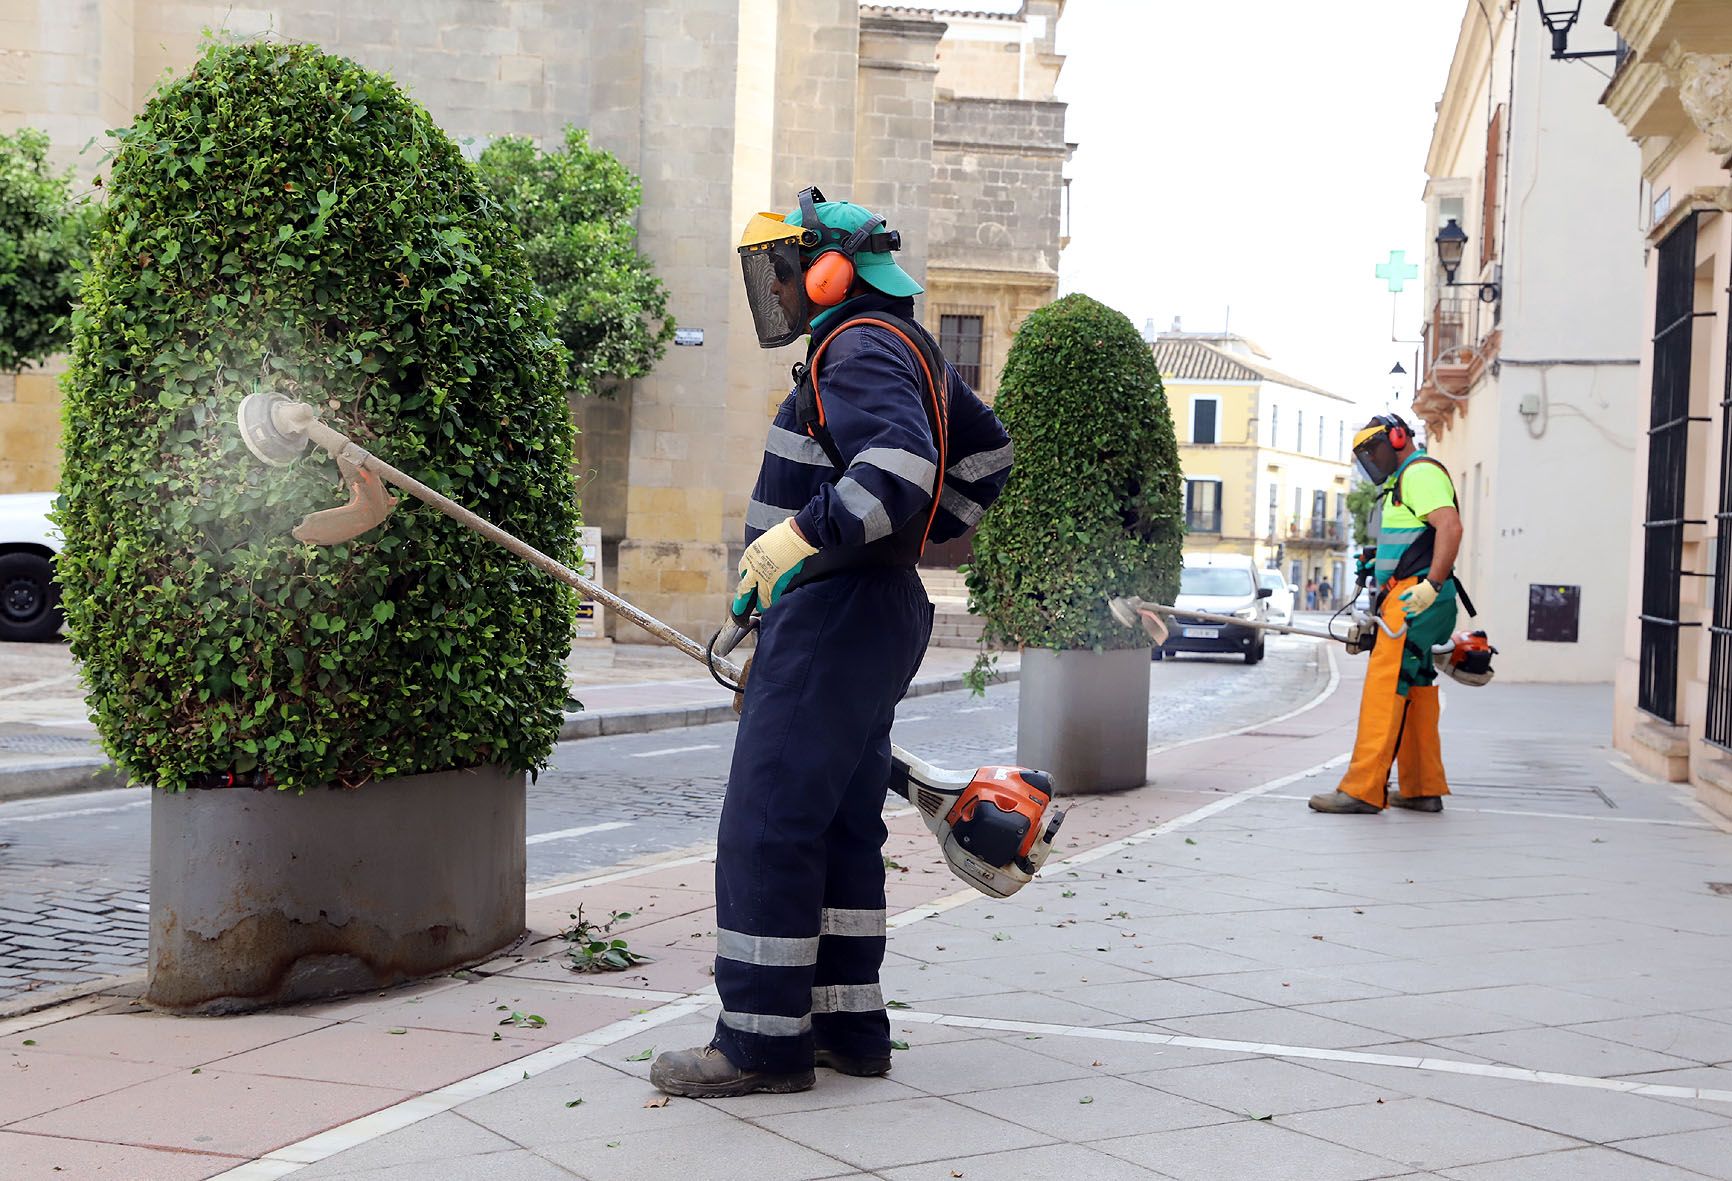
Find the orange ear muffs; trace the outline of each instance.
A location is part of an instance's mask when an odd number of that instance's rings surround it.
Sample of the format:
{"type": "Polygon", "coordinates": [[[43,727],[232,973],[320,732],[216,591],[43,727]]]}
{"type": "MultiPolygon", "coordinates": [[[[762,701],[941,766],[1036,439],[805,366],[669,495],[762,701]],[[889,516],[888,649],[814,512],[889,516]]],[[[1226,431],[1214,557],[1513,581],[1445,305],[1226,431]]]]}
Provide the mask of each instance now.
{"type": "Polygon", "coordinates": [[[837,250],[830,250],[822,254],[812,262],[805,274],[805,288],[808,298],[815,306],[835,307],[846,299],[855,277],[855,266],[847,255],[837,250]]]}
{"type": "Polygon", "coordinates": [[[1403,425],[1396,425],[1389,428],[1388,437],[1391,446],[1398,452],[1406,448],[1410,441],[1410,437],[1407,428],[1403,425]]]}

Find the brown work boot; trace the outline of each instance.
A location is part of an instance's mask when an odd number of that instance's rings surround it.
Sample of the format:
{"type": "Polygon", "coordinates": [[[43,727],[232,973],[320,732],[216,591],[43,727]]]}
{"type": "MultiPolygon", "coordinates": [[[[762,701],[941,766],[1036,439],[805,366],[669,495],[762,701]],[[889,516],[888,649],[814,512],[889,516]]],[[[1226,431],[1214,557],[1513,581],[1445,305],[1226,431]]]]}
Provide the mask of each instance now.
{"type": "Polygon", "coordinates": [[[859,1077],[876,1077],[888,1074],[892,1064],[890,1056],[855,1057],[820,1048],[816,1052],[816,1066],[835,1070],[841,1073],[859,1077]]]}
{"type": "Polygon", "coordinates": [[[1397,792],[1388,794],[1388,803],[1392,806],[1408,810],[1430,813],[1440,813],[1443,809],[1442,796],[1417,796],[1409,797],[1397,792]]]}
{"type": "Polygon", "coordinates": [[[745,1070],[733,1064],[714,1043],[705,1047],[662,1053],[652,1064],[650,1078],[651,1084],[667,1094],[695,1098],[733,1097],[759,1092],[782,1094],[800,1092],[811,1088],[816,1080],[812,1068],[788,1073],[771,1073],[745,1070]]]}
{"type": "Polygon", "coordinates": [[[1342,791],[1338,790],[1329,793],[1317,794],[1310,797],[1309,806],[1311,810],[1324,813],[1341,814],[1375,814],[1382,810],[1342,791]]]}

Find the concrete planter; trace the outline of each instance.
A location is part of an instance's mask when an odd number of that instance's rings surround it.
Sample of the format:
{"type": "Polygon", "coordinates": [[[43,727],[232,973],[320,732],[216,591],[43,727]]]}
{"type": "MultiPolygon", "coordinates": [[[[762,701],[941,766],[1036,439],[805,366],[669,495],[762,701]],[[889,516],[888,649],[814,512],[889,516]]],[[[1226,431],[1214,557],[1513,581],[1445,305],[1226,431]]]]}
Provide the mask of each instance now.
{"type": "Polygon", "coordinates": [[[153,792],[151,824],[151,921],[147,1001],[178,1012],[230,1012],[378,987],[480,961],[518,937],[525,928],[525,774],[488,767],[383,781],[356,790],[320,789],[302,795],[245,789],[153,792]]]}
{"type": "Polygon", "coordinates": [[[1125,790],[1142,785],[1146,779],[1150,670],[1150,653],[1147,647],[1115,651],[1023,649],[1021,665],[1017,760],[1021,764],[1051,772],[1060,795],[1095,794],[1125,790]]]}

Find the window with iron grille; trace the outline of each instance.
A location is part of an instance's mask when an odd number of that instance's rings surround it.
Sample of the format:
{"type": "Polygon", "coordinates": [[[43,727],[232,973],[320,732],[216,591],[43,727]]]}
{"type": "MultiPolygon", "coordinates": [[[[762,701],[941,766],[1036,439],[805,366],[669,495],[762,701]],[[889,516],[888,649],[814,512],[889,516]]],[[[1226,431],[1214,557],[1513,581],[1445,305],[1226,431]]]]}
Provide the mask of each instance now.
{"type": "Polygon", "coordinates": [[[971,388],[978,389],[980,384],[983,335],[983,317],[976,315],[941,315],[940,320],[940,347],[945,356],[971,388]]]}
{"type": "Polygon", "coordinates": [[[1710,661],[1705,739],[1721,748],[1732,750],[1732,325],[1728,325],[1726,383],[1721,404],[1722,439],[1713,569],[1713,609],[1710,630],[1710,661]]]}
{"type": "Polygon", "coordinates": [[[1186,521],[1187,531],[1193,533],[1220,533],[1222,529],[1221,495],[1222,483],[1217,479],[1186,480],[1186,521]]]}
{"type": "Polygon", "coordinates": [[[1696,313],[1694,307],[1698,220],[1694,214],[1681,223],[1659,247],[1656,268],[1656,313],[1653,351],[1648,465],[1645,500],[1638,707],[1668,722],[1676,722],[1680,615],[1680,583],[1685,507],[1692,341],[1696,313]]]}

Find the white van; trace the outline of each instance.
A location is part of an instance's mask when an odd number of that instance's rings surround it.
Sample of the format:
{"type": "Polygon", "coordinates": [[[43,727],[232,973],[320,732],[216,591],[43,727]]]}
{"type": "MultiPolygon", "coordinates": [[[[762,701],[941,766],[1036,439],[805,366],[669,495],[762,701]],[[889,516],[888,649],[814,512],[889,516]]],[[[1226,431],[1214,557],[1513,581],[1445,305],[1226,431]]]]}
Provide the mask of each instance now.
{"type": "MultiPolygon", "coordinates": [[[[1266,622],[1266,602],[1272,591],[1260,584],[1260,570],[1248,554],[1184,554],[1180,590],[1173,606],[1255,622],[1266,622]]],[[[1169,636],[1164,644],[1152,652],[1153,660],[1181,652],[1218,653],[1241,653],[1248,665],[1261,661],[1265,653],[1264,632],[1250,627],[1187,619],[1181,616],[1169,619],[1169,636]]]]}

